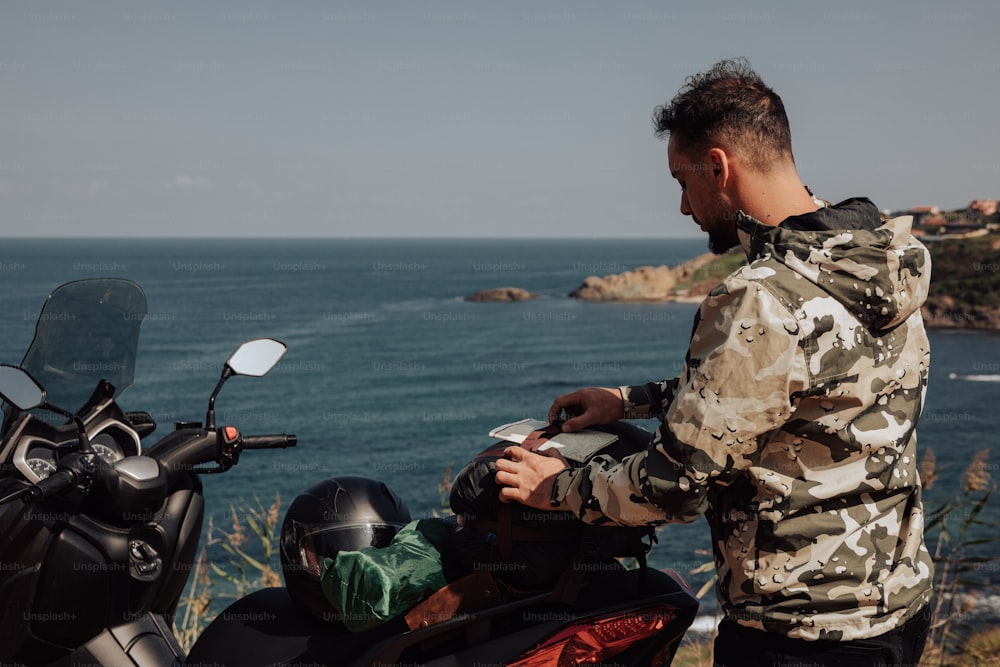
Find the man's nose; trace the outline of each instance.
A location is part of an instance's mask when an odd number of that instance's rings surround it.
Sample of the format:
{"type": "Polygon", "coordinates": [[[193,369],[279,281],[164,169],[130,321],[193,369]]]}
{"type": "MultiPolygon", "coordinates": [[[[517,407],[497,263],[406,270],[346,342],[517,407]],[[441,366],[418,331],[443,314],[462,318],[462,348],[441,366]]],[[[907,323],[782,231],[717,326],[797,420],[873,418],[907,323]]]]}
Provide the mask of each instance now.
{"type": "Polygon", "coordinates": [[[682,193],[680,203],[680,212],[685,216],[690,216],[694,213],[690,207],[686,193],[682,193]]]}

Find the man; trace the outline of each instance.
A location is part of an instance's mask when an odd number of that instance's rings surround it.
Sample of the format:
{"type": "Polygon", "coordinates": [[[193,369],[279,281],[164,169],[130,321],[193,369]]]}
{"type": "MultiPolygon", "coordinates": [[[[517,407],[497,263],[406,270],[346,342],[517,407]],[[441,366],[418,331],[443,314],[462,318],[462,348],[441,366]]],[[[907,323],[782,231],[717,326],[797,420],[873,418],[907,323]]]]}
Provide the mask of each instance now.
{"type": "Polygon", "coordinates": [[[782,101],[743,60],[724,61],[690,79],[673,100],[653,114],[658,136],[669,135],[667,152],[670,174],[681,184],[681,212],[699,224],[716,254],[741,244],[750,261],[711,292],[699,308],[681,377],[637,386],[584,389],[556,398],[547,416],[554,421],[566,412],[565,432],[622,419],[656,417],[663,421],[646,451],[619,462],[600,458],[572,471],[559,459],[513,447],[497,466],[502,498],[540,508],[573,510],[585,521],[634,525],[691,522],[704,512],[711,529],[723,618],[715,646],[716,664],[916,664],[927,630],[933,564],[925,547],[915,432],[927,381],[929,350],[919,309],[928,292],[930,262],[927,250],[910,236],[910,218],[884,221],[868,199],[851,199],[833,206],[814,199],[797,175],[782,101]]]}

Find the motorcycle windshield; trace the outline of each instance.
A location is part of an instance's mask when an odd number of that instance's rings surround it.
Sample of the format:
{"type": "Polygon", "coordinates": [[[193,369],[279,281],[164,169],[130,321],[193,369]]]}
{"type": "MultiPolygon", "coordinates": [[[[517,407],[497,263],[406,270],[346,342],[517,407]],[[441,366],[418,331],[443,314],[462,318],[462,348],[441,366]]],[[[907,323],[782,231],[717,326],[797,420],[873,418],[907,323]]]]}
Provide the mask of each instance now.
{"type": "Polygon", "coordinates": [[[46,389],[48,402],[74,412],[85,404],[100,380],[106,379],[116,387],[116,397],[132,384],[140,329],[147,312],[147,300],[143,291],[135,282],[114,278],[76,280],[60,286],[49,295],[38,317],[34,338],[21,364],[46,389]]]}

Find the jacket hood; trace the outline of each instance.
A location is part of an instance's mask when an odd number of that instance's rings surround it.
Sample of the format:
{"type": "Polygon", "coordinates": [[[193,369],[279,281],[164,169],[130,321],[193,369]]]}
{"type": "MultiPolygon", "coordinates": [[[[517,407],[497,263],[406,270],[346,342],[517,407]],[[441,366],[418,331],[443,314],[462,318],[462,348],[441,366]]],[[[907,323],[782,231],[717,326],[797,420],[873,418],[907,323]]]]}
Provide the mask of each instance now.
{"type": "Polygon", "coordinates": [[[839,301],[870,330],[888,329],[904,321],[923,304],[928,294],[931,262],[928,250],[911,235],[912,216],[904,216],[883,221],[876,206],[868,199],[856,198],[822,208],[815,212],[788,218],[777,227],[766,225],[741,212],[736,226],[751,236],[748,256],[751,263],[767,258],[780,262],[839,301]]]}

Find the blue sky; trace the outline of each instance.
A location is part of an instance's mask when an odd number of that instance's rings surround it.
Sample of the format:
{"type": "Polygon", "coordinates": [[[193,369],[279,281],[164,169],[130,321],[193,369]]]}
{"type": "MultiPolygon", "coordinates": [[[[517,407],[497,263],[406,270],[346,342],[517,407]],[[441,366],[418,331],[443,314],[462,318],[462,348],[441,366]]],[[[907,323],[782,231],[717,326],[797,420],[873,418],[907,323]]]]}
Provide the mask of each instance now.
{"type": "Polygon", "coordinates": [[[352,2],[43,2],[7,0],[0,5],[0,236],[656,237],[698,236],[696,225],[678,213],[679,191],[665,168],[665,143],[654,138],[649,120],[653,107],[670,99],[688,76],[727,56],[746,56],[786,101],[800,174],[819,196],[833,200],[864,194],[886,209],[928,204],[960,209],[973,198],[1000,198],[1000,134],[995,126],[1000,92],[1000,3],[869,0],[862,2],[611,2],[540,0],[529,2],[360,1],[352,2]]]}

